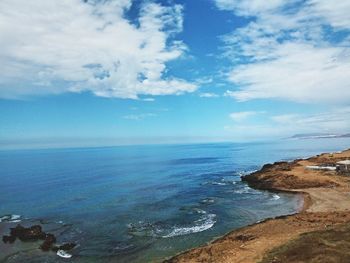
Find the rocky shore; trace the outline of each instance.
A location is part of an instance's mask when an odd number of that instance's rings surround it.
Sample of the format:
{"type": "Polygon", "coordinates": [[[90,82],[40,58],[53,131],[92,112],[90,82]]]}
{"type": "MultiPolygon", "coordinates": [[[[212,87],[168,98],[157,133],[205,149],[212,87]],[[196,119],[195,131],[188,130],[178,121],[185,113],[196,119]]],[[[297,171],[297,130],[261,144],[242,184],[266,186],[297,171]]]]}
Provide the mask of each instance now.
{"type": "Polygon", "coordinates": [[[19,224],[15,227],[10,229],[10,235],[4,235],[2,238],[3,242],[11,244],[15,242],[17,238],[23,242],[34,241],[42,240],[43,242],[39,248],[43,251],[49,251],[51,250],[55,252],[61,250],[65,251],[73,249],[77,245],[73,243],[66,243],[62,245],[58,246],[55,245],[56,241],[55,235],[42,231],[42,227],[39,225],[34,225],[30,227],[26,228],[19,224]]]}
{"type": "MultiPolygon", "coordinates": [[[[70,258],[73,256],[69,252],[77,246],[77,244],[72,242],[57,244],[57,238],[55,234],[46,232],[43,231],[43,227],[39,224],[24,226],[29,224],[29,222],[25,222],[24,225],[20,224],[17,224],[19,220],[4,220],[9,224],[3,225],[0,229],[0,233],[3,233],[2,238],[2,244],[0,244],[0,261],[5,263],[7,259],[11,257],[16,258],[16,254],[20,254],[24,248],[27,252],[30,250],[34,253],[39,253],[39,251],[49,254],[53,252],[60,257],[66,258],[70,258]],[[14,227],[7,227],[13,225],[14,227]],[[15,226],[12,224],[16,224],[15,226]]],[[[1,217],[4,219],[10,219],[14,217],[10,215],[1,217]]],[[[18,216],[14,216],[17,218],[18,216]]]]}
{"type": "Polygon", "coordinates": [[[348,253],[350,246],[350,236],[347,231],[350,227],[350,176],[344,176],[336,171],[318,170],[307,169],[307,167],[321,165],[334,166],[339,161],[350,159],[350,149],[342,152],[330,154],[326,153],[306,159],[300,159],[290,162],[280,162],[264,165],[261,170],[241,178],[252,188],[273,191],[286,191],[301,195],[303,199],[303,204],[299,212],[294,215],[280,217],[266,220],[262,222],[233,231],[207,245],[187,251],[165,261],[173,263],[182,262],[233,262],[238,263],[269,262],[273,263],[286,262],[350,262],[350,257],[348,253]]]}

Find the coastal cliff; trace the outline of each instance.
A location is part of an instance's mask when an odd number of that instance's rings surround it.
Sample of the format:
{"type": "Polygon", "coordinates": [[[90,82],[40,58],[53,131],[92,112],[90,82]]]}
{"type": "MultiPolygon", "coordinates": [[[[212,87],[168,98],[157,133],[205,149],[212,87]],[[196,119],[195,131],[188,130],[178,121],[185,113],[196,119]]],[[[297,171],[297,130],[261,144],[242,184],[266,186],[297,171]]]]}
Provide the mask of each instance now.
{"type": "Polygon", "coordinates": [[[241,178],[251,187],[262,190],[277,191],[286,191],[301,195],[303,201],[299,212],[295,215],[283,216],[273,219],[269,219],[262,222],[233,231],[205,246],[189,250],[164,262],[233,262],[237,263],[270,262],[276,263],[281,262],[314,262],[316,256],[319,262],[350,262],[346,261],[349,257],[346,247],[350,247],[350,235],[345,234],[350,227],[350,177],[339,174],[335,171],[328,171],[307,169],[308,166],[323,165],[330,165],[334,166],[336,162],[350,158],[350,149],[340,153],[319,155],[306,159],[301,159],[290,162],[280,162],[264,165],[261,170],[241,178]],[[305,247],[305,243],[310,244],[305,247]],[[339,242],[330,242],[336,240],[339,242]]]}

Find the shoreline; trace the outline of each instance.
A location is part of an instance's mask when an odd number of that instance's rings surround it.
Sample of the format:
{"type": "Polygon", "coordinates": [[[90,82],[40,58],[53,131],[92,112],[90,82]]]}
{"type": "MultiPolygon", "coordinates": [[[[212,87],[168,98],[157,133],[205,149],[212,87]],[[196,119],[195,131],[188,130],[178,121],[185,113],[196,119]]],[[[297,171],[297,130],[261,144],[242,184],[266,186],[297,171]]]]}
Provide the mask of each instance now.
{"type": "Polygon", "coordinates": [[[340,160],[350,159],[350,150],[334,153],[324,153],[304,159],[299,159],[289,162],[277,162],[265,165],[258,171],[242,177],[242,181],[246,181],[251,188],[276,192],[286,192],[300,195],[302,200],[301,208],[293,215],[284,215],[274,218],[269,218],[257,223],[233,230],[221,237],[210,242],[205,245],[182,252],[163,261],[167,263],[192,262],[232,262],[246,263],[261,262],[273,249],[284,245],[291,241],[296,239],[302,234],[328,230],[344,224],[350,223],[350,176],[341,176],[335,172],[306,169],[306,166],[326,163],[333,164],[340,160]]]}

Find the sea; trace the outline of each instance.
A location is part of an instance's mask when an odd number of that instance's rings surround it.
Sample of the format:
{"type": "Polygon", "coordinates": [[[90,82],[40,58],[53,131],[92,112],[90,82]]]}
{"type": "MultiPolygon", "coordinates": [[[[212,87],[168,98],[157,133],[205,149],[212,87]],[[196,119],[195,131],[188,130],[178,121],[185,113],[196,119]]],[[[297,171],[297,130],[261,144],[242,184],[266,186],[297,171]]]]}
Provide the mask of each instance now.
{"type": "Polygon", "coordinates": [[[41,224],[44,231],[55,234],[58,243],[75,242],[78,246],[71,251],[72,257],[68,259],[59,258],[54,252],[43,252],[38,249],[40,242],[23,242],[17,241],[13,244],[0,243],[0,262],[159,262],[182,251],[205,244],[235,229],[255,223],[271,217],[295,213],[301,207],[301,196],[284,193],[254,190],[241,180],[241,176],[257,170],[266,163],[304,158],[324,152],[334,152],[350,148],[350,138],[334,138],[328,139],[281,140],[272,142],[246,143],[223,143],[160,145],[128,146],[89,148],[20,150],[0,150],[0,234],[7,234],[10,228],[20,223],[26,226],[41,224]]]}

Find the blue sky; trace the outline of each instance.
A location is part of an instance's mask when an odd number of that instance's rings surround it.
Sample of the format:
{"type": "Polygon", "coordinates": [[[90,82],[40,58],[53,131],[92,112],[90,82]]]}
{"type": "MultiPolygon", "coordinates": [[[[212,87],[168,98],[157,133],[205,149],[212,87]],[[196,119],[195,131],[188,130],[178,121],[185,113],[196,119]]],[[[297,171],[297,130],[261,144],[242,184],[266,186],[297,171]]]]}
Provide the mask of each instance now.
{"type": "Polygon", "coordinates": [[[59,0],[45,1],[3,0],[0,4],[0,36],[1,42],[0,59],[2,67],[0,74],[0,148],[30,147],[91,146],[124,144],[267,140],[287,137],[297,133],[346,133],[350,131],[350,1],[342,1],[335,4],[325,0],[275,0],[266,2],[261,0],[177,0],[169,1],[117,0],[103,1],[59,0]]]}

